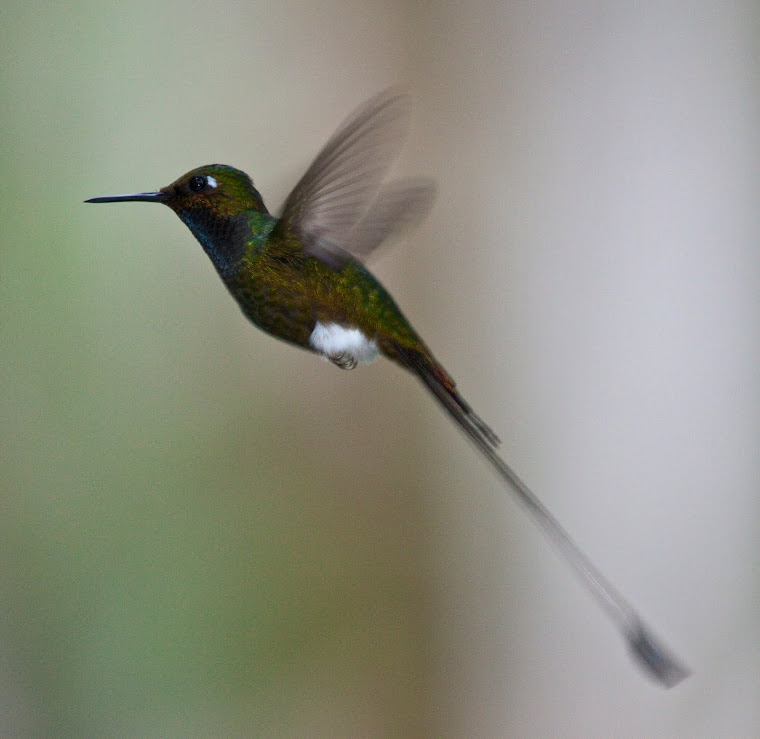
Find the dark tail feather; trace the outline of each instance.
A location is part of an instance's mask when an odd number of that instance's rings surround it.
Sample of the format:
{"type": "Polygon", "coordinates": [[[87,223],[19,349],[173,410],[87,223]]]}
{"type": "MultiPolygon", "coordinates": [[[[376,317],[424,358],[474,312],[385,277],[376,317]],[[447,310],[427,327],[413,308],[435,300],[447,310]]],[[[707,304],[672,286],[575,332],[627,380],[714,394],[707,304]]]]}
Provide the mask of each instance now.
{"type": "Polygon", "coordinates": [[[479,448],[493,450],[499,445],[500,441],[498,437],[488,425],[477,415],[458,393],[454,382],[442,367],[420,352],[396,347],[396,351],[404,364],[417,375],[438,401],[444,409],[479,448]]]}
{"type": "Polygon", "coordinates": [[[687,677],[690,672],[650,631],[631,604],[620,594],[578,547],[558,521],[514,471],[497,453],[498,437],[472,410],[456,391],[455,384],[442,367],[427,354],[395,345],[393,349],[396,358],[419,377],[449,415],[474,443],[500,477],[515,493],[537,522],[548,534],[587,587],[620,630],[632,653],[649,675],[666,687],[671,687],[687,677]]]}

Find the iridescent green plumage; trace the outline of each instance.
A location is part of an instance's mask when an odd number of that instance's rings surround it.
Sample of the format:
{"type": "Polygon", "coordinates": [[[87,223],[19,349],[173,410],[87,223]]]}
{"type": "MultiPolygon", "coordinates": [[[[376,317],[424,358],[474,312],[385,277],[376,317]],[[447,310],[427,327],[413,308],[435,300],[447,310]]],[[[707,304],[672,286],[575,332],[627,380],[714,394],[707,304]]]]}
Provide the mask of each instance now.
{"type": "Polygon", "coordinates": [[[675,685],[689,673],[651,634],[631,605],[607,582],[540,501],[496,452],[497,438],[459,395],[455,384],[401,312],[391,296],[360,261],[388,237],[423,214],[433,200],[431,183],[417,181],[383,182],[383,178],[398,149],[406,113],[406,98],[388,91],[369,101],[334,134],[288,197],[279,218],[270,215],[248,175],[226,165],[208,165],[194,170],[157,192],[98,198],[87,202],[147,201],[163,203],[173,209],[198,239],[245,315],[261,329],[280,339],[321,354],[346,370],[381,353],[416,375],[475,445],[554,541],[622,633],[634,655],[655,679],[667,686],[675,685]]]}
{"type": "MultiPolygon", "coordinates": [[[[260,195],[247,174],[226,165],[209,165],[193,170],[160,191],[163,202],[173,209],[191,230],[204,248],[245,315],[258,327],[276,337],[311,351],[317,351],[310,341],[317,322],[358,329],[368,339],[375,342],[383,355],[416,373],[471,437],[489,446],[497,443],[498,439],[459,395],[452,380],[405,318],[389,293],[361,263],[347,252],[325,241],[317,248],[310,248],[310,241],[320,239],[303,233],[289,213],[304,213],[300,199],[278,219],[269,214],[260,195]],[[201,192],[192,192],[189,184],[202,181],[207,183],[201,192]]],[[[419,183],[406,186],[412,208],[420,210],[423,200],[430,200],[431,187],[419,183]]],[[[328,357],[341,367],[352,367],[356,364],[342,356],[328,357]]]]}

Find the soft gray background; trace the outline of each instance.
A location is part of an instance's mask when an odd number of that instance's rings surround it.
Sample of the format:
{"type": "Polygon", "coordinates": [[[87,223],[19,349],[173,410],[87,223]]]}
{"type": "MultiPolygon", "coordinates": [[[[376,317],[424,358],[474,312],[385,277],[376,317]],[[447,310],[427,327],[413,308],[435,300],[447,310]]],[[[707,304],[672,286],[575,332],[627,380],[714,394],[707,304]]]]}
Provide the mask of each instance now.
{"type": "Polygon", "coordinates": [[[29,3],[5,1],[0,10],[0,259],[0,734],[50,736],[754,736],[760,723],[759,436],[760,195],[760,34],[756,4],[672,3],[648,4],[473,2],[29,3]],[[318,148],[356,105],[391,82],[405,85],[418,101],[403,169],[438,179],[440,197],[426,226],[372,264],[475,407],[503,437],[503,452],[606,573],[692,666],[694,677],[669,693],[651,685],[629,661],[616,634],[548,545],[414,380],[386,362],[347,374],[256,332],[245,322],[185,227],[166,209],[137,204],[85,207],[85,197],[156,188],[198,165],[219,160],[250,171],[270,208],[276,208],[318,148]]]}

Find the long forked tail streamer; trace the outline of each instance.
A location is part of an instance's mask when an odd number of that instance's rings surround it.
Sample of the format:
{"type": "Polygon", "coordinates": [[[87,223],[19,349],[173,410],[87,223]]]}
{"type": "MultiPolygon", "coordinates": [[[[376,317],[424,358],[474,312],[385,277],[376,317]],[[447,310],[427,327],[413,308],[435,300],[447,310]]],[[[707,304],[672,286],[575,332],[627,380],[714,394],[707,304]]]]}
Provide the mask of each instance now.
{"type": "Polygon", "coordinates": [[[666,688],[674,687],[691,673],[660,640],[656,638],[631,604],[611,584],[581,550],[564,528],[532,491],[496,451],[499,440],[457,393],[454,384],[440,366],[433,363],[425,355],[398,347],[398,353],[402,360],[421,380],[448,414],[466,434],[535,520],[545,531],[586,586],[618,628],[632,654],[648,675],[666,688]]]}

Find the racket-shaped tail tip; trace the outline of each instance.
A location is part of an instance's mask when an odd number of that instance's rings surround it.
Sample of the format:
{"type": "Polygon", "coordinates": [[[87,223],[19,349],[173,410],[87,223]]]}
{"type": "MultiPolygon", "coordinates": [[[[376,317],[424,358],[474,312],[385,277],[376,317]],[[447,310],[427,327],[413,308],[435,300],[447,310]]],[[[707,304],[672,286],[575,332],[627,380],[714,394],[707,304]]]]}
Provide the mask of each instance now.
{"type": "Polygon", "coordinates": [[[635,658],[653,680],[658,682],[666,688],[672,688],[688,677],[691,673],[660,641],[656,639],[644,625],[640,622],[625,635],[632,653],[635,658]]]}

